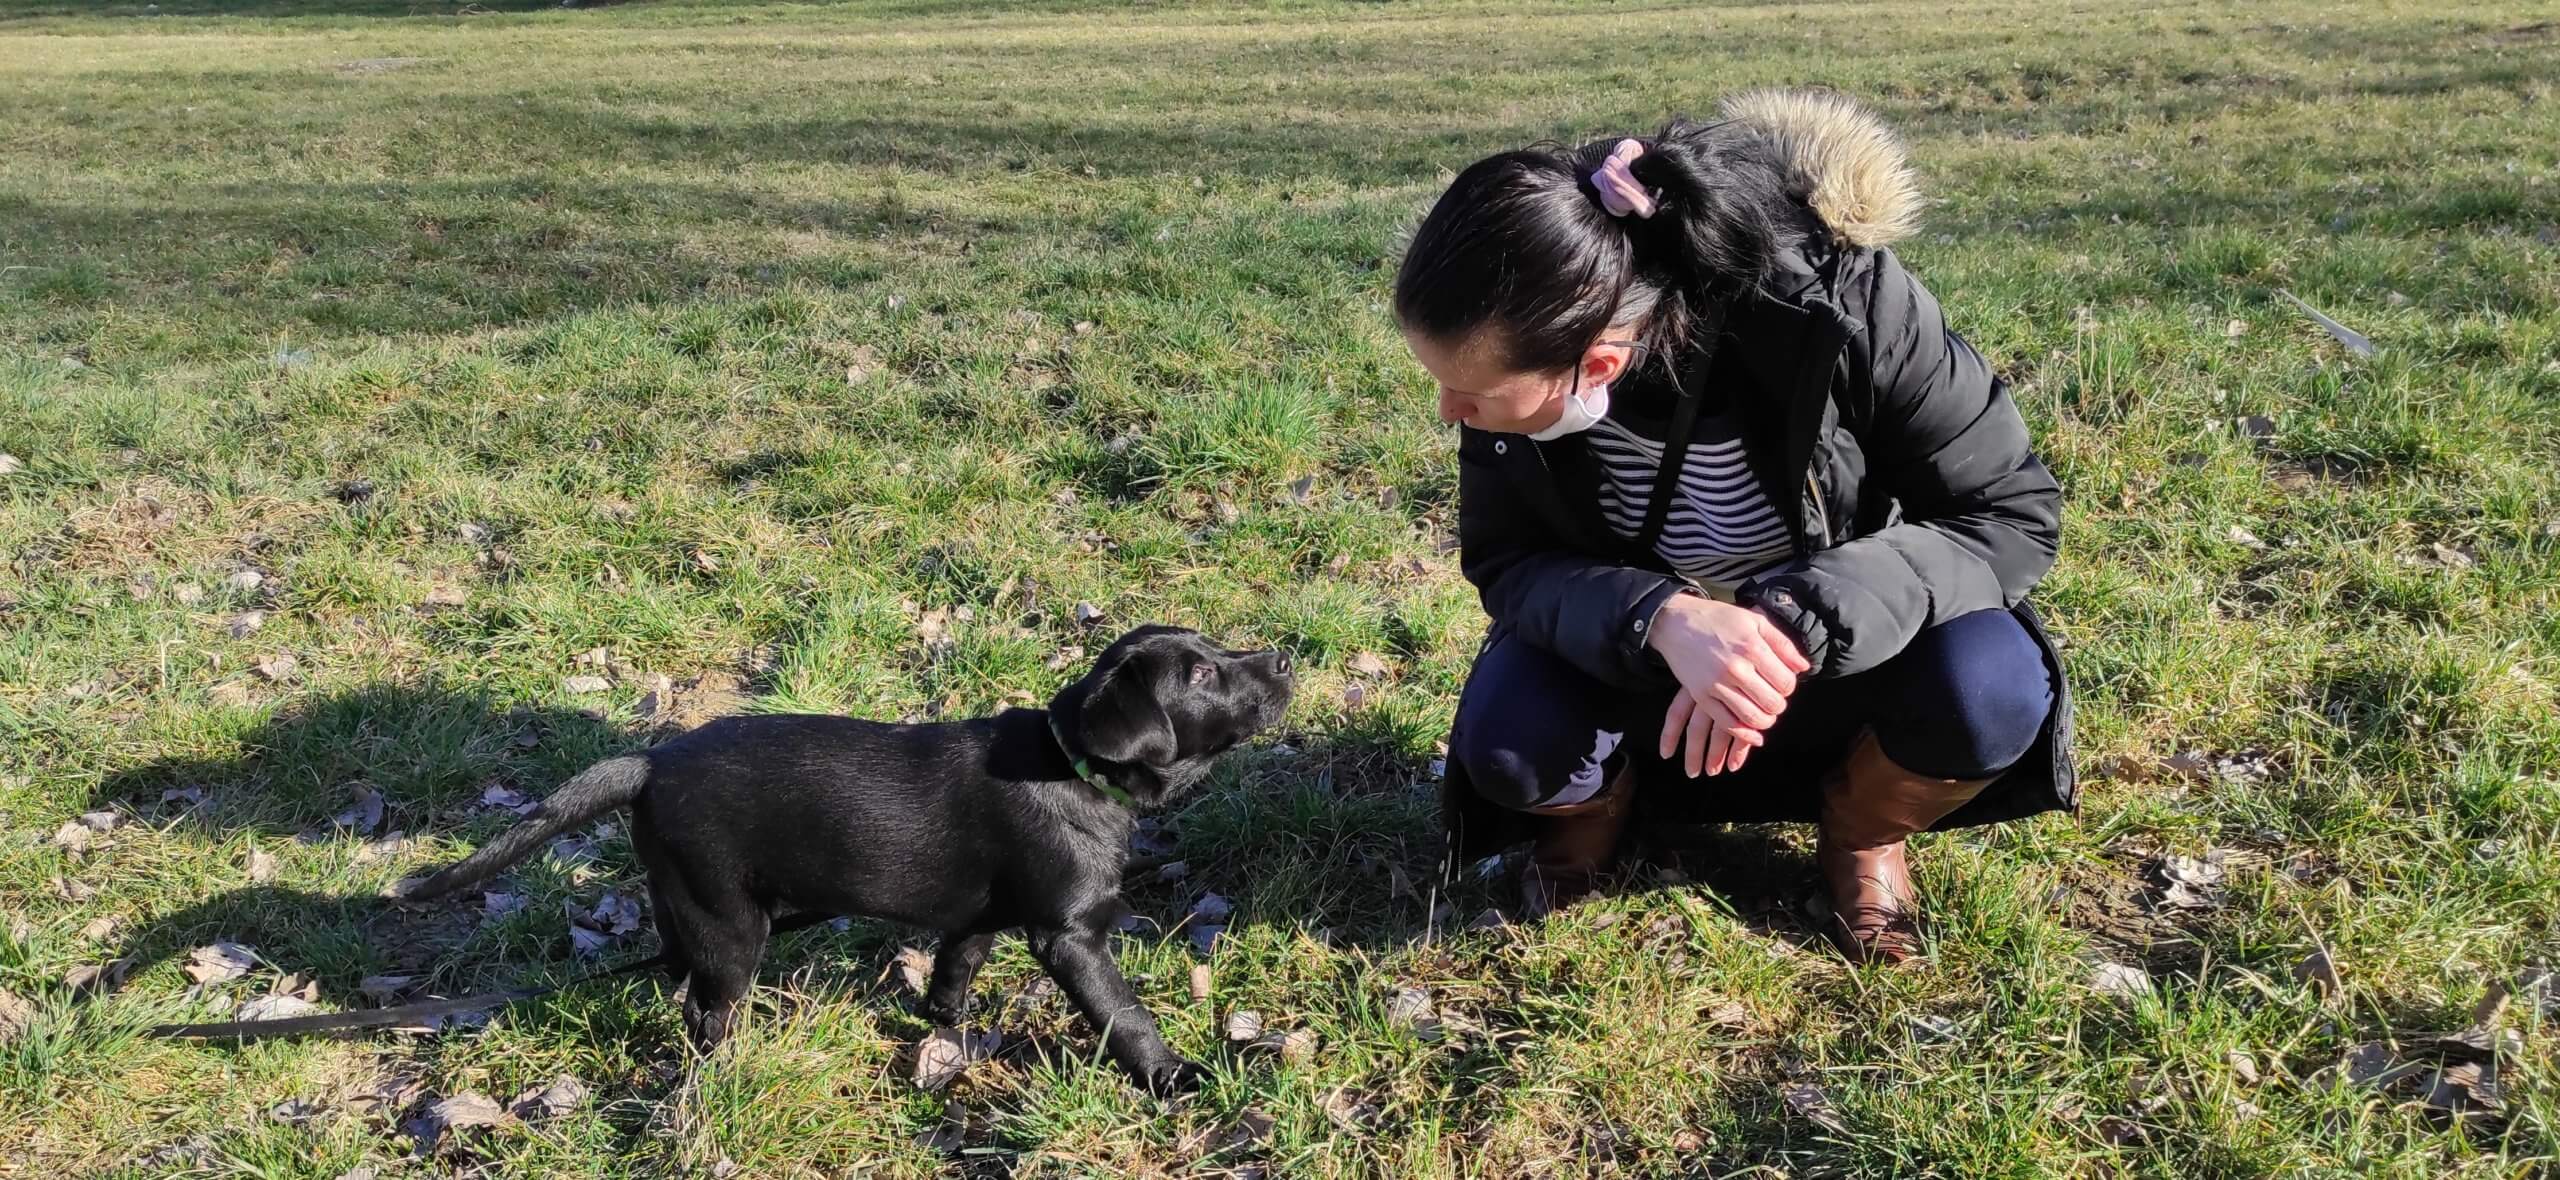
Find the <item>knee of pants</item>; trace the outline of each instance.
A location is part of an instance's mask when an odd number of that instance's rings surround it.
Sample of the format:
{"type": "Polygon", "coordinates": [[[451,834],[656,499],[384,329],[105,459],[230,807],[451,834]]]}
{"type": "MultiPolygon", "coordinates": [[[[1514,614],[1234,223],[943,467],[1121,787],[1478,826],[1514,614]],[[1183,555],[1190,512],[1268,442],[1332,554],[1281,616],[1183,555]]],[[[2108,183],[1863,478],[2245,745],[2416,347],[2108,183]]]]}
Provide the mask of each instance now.
{"type": "Polygon", "coordinates": [[[1451,734],[1450,760],[1465,771],[1474,794],[1497,806],[1515,810],[1584,801],[1605,787],[1623,736],[1605,705],[1612,695],[1551,655],[1503,641],[1487,651],[1470,675],[1451,734]]]}
{"type": "Polygon", "coordinates": [[[1953,780],[1993,777],[2015,764],[2035,743],[2052,709],[2054,692],[2041,650],[2008,610],[1991,610],[1965,615],[1922,633],[1897,661],[1893,698],[1877,719],[1878,738],[1890,759],[1914,772],[1953,780]]]}

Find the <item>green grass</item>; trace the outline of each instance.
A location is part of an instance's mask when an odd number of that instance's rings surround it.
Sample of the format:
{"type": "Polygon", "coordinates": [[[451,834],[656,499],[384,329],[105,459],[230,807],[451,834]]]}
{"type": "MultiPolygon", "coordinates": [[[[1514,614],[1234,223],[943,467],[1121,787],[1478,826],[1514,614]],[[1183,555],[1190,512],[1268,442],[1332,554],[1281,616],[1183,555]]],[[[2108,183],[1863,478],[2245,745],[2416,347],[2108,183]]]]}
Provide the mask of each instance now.
{"type": "Polygon", "coordinates": [[[2527,996],[2497,1118],[2451,1122],[2399,1093],[2314,1082],[2351,1045],[2462,1029],[2482,996],[2560,949],[2560,106],[2560,33],[2533,4],[1799,5],[666,3],[567,10],[524,4],[0,0],[0,449],[23,462],[0,487],[0,985],[35,1011],[0,1051],[0,1158],[25,1175],[545,1175],[1038,1175],[1363,1175],[2514,1176],[2548,1170],[2560,1145],[2553,1031],[2527,996]],[[1497,888],[1433,894],[1429,764],[1483,623],[1448,554],[1455,456],[1380,307],[1400,232],[1467,160],[1533,139],[1622,132],[1770,81],[1841,86],[1906,128],[1937,204],[1906,256],[2014,386],[2069,497],[2064,561],[2042,591],[2083,698],[2084,813],[1921,842],[1941,937],[1931,965],[1853,971],[1819,948],[1798,906],[1813,884],[1802,830],[1722,832],[1638,889],[1540,928],[1466,929],[1497,888]],[[600,985],[514,1008],[481,1033],[217,1049],[135,1035],[308,973],[328,1003],[355,1006],[362,975],[414,972],[444,993],[573,974],[559,907],[636,878],[625,841],[518,871],[516,915],[386,911],[371,891],[496,830],[472,804],[492,781],[533,794],[666,724],[736,707],[926,717],[1045,695],[1115,627],[1155,618],[1298,650],[1309,670],[1286,734],[1240,757],[1168,822],[1190,878],[1134,891],[1168,925],[1206,888],[1236,902],[1206,1005],[1190,1000],[1188,939],[1127,938],[1119,952],[1177,1049],[1218,1066],[1200,1098],[1159,1105],[1126,1087],[1013,942],[979,991],[1010,1048],[940,1097],[909,1085],[902,1053],[925,1030],[880,984],[903,934],[864,925],[780,942],[737,1052],[694,1063],[655,985],[600,985]],[[423,1160],[354,1096],[391,1078],[505,1099],[568,1072],[591,1088],[579,1109],[423,1160]],[[2232,851],[2222,906],[2156,913],[2156,857],[2232,851]],[[1239,1007],[1324,1038],[1303,1063],[1225,1051],[1219,1027],[1239,1007]],[[272,966],[190,996],[184,952],[220,937],[255,945],[272,966]],[[405,847],[324,834],[358,783],[380,791],[405,847]],[[2274,295],[2287,288],[2383,345],[2354,359],[2274,295]],[[2196,780],[2129,772],[2190,748],[2264,772],[2196,780]],[[2155,988],[2130,1002],[2090,990],[2091,957],[2146,966],[2155,988]],[[106,999],[73,997],[64,973],[126,953],[137,969],[106,999]],[[1428,988],[1446,1025],[1433,1041],[1387,1018],[1401,988],[1428,988]],[[50,842],[64,820],[107,807],[125,820],[78,856],[50,842]],[[2293,974],[2316,945],[2333,952],[2344,991],[2327,998],[2293,974]],[[1219,1146],[1248,1110],[1273,1120],[1267,1143],[1219,1146]],[[1827,1094],[1837,1130],[1787,1103],[1801,1083],[1827,1094]],[[658,675],[678,686],[673,711],[640,714],[658,675]],[[292,1127],[267,1112],[297,1098],[326,1112],[292,1127]],[[1364,653],[1390,669],[1346,704],[1364,653]],[[935,645],[918,617],[968,608],[935,645]],[[964,1155],[918,1144],[947,1123],[964,1155]]]}

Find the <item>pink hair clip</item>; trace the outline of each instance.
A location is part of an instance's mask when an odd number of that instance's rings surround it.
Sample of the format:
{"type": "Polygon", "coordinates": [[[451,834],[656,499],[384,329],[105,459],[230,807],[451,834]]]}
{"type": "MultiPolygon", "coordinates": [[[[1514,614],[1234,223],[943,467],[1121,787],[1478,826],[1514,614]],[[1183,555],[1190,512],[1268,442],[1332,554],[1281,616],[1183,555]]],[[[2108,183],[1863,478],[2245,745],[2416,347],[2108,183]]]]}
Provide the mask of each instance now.
{"type": "Polygon", "coordinates": [[[1632,175],[1629,164],[1644,154],[1644,146],[1638,140],[1630,138],[1618,142],[1604,161],[1591,175],[1591,182],[1604,209],[1613,216],[1623,217],[1631,214],[1640,218],[1650,218],[1658,208],[1655,197],[1632,175]]]}

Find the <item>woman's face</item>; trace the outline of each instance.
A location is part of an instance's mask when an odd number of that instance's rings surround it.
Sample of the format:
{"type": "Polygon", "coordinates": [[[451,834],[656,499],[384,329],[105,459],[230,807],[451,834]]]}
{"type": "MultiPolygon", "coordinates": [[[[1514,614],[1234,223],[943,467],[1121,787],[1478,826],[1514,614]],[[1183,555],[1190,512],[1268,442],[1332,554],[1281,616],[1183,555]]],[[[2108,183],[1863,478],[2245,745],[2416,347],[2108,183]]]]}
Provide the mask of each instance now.
{"type": "Polygon", "coordinates": [[[1553,426],[1563,413],[1563,399],[1576,388],[1577,374],[1583,390],[1608,383],[1624,370],[1632,351],[1624,343],[1606,340],[1587,349],[1579,365],[1547,373],[1509,369],[1502,363],[1503,348],[1489,346],[1483,332],[1456,344],[1409,332],[1404,337],[1413,356],[1439,386],[1438,415],[1441,421],[1497,433],[1530,434],[1553,426]]]}

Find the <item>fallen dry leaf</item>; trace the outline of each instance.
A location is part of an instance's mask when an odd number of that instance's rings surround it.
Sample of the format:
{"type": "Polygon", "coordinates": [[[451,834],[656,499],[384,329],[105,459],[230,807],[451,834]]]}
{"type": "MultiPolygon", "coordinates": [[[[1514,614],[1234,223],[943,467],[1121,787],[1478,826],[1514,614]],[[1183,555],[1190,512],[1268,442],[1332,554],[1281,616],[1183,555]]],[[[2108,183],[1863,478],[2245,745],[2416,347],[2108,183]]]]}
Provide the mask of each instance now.
{"type": "Polygon", "coordinates": [[[634,895],[618,889],[607,891],[588,914],[588,924],[613,935],[622,936],[636,932],[641,923],[643,912],[641,905],[634,895]]]}
{"type": "Polygon", "coordinates": [[[1212,1150],[1222,1152],[1238,1151],[1267,1145],[1272,1140],[1277,1121],[1270,1115],[1256,1108],[1247,1108],[1238,1114],[1236,1123],[1212,1145],[1212,1150]]]}
{"type": "Polygon", "coordinates": [[[246,639],[262,630],[267,617],[263,611],[252,610],[242,612],[231,617],[226,624],[226,631],[231,639],[246,639]]]}
{"type": "Polygon", "coordinates": [[[252,1000],[239,1006],[235,1011],[234,1018],[245,1021],[258,1021],[288,1018],[316,1013],[320,1010],[317,1004],[297,996],[285,995],[272,995],[252,1000]]]}
{"type": "Polygon", "coordinates": [[[283,683],[295,677],[298,672],[298,658],[291,653],[277,653],[259,661],[253,666],[256,673],[262,678],[272,683],[283,683]]]}
{"type": "Polygon", "coordinates": [[[601,954],[613,944],[612,936],[581,925],[571,924],[569,928],[573,954],[581,958],[591,958],[601,954]]]}
{"type": "Polygon", "coordinates": [[[575,1076],[561,1074],[544,1087],[529,1088],[517,1096],[509,1105],[509,1110],[517,1118],[527,1121],[561,1116],[584,1105],[589,1091],[575,1076]]]}
{"type": "Polygon", "coordinates": [[[509,1118],[507,1111],[490,1098],[475,1092],[465,1092],[426,1105],[401,1128],[415,1139],[421,1153],[431,1153],[448,1131],[499,1125],[509,1118]]]}
{"type": "Polygon", "coordinates": [[[1195,950],[1202,955],[1207,955],[1213,952],[1218,941],[1224,934],[1226,927],[1220,924],[1195,924],[1187,927],[1187,935],[1195,950]]]}
{"type": "Polygon", "coordinates": [[[2251,1087],[2259,1084],[2261,1076],[2253,1056],[2247,1052],[2240,1050],[2231,1050],[2226,1053],[2224,1058],[2226,1065],[2241,1084],[2251,1087]]]}
{"type": "MultiPolygon", "coordinates": [[[[1302,1028],[1293,1030],[1279,1037],[1276,1047],[1282,1062],[1292,1066],[1301,1066],[1312,1062],[1322,1043],[1321,1035],[1311,1029],[1302,1028]]],[[[1268,1042],[1271,1037],[1267,1036],[1263,1039],[1268,1042]]]]}
{"type": "Polygon", "coordinates": [[[1193,917],[1201,921],[1214,923],[1223,921],[1232,914],[1232,903],[1218,893],[1205,893],[1193,903],[1190,912],[1193,917]]]}
{"type": "Polygon", "coordinates": [[[257,965],[254,949],[226,941],[219,941],[192,950],[183,971],[196,984],[208,984],[239,978],[257,965]]]}
{"type": "Polygon", "coordinates": [[[63,976],[65,988],[76,992],[112,990],[121,984],[132,965],[130,960],[119,958],[103,964],[86,964],[72,968],[63,976]]]}
{"type": "Polygon", "coordinates": [[[965,1072],[969,1065],[992,1057],[1001,1043],[1001,1034],[992,1030],[978,1035],[951,1028],[937,1028],[918,1044],[912,1078],[916,1085],[931,1092],[944,1089],[965,1072]]]}
{"type": "Polygon", "coordinates": [[[1207,964],[1193,964],[1189,973],[1189,992],[1194,1003],[1207,1003],[1212,993],[1213,977],[1211,969],[1207,964]]]}
{"type": "MultiPolygon", "coordinates": [[[[2354,1046],[2346,1051],[2333,1073],[2353,1085],[2376,1088],[2386,1088],[2424,1072],[2425,1065],[2402,1060],[2390,1045],[2379,1041],[2367,1041],[2354,1046]]],[[[2332,1074],[2333,1070],[2325,1070],[2311,1080],[2315,1087],[2332,1074]]]]}
{"type": "Polygon", "coordinates": [[[32,1003],[14,992],[0,987],[0,1045],[14,1043],[34,1024],[37,1010],[32,1003]]]}
{"type": "Polygon", "coordinates": [[[2155,868],[2166,888],[2159,900],[2164,908],[2212,908],[2221,904],[2221,889],[2227,874],[2225,866],[2226,852],[2215,849],[2202,858],[2174,855],[2164,857],[2155,868]]]}
{"type": "Polygon", "coordinates": [[[569,676],[562,681],[562,691],[574,695],[585,695],[606,692],[611,686],[611,682],[603,677],[590,674],[569,676]]]}
{"type": "Polygon", "coordinates": [[[2105,962],[2093,966],[2088,982],[2091,989],[2099,994],[2131,998],[2147,994],[2151,987],[2151,976],[2141,968],[2124,964],[2105,962]]]}
{"type": "Polygon", "coordinates": [[[404,975],[376,975],[363,977],[358,984],[358,991],[376,1005],[385,1005],[397,998],[409,989],[415,977],[404,975]]]}
{"type": "Polygon", "coordinates": [[[1816,1084],[1800,1083],[1787,1087],[1782,1093],[1782,1099],[1790,1112],[1835,1135],[1846,1135],[1847,1125],[1841,1120],[1826,1093],[1816,1084]]]}
{"type": "Polygon", "coordinates": [[[2379,350],[2370,339],[2324,314],[2286,290],[2278,289],[2275,293],[2290,302],[2322,328],[2340,344],[2359,357],[2373,357],[2379,350]]]}
{"type": "Polygon", "coordinates": [[[64,900],[76,903],[85,903],[96,896],[97,890],[84,882],[74,879],[56,877],[51,879],[50,884],[54,893],[64,900]]]}
{"type": "Polygon", "coordinates": [[[331,818],[333,826],[359,834],[371,833],[383,822],[385,805],[380,794],[368,785],[358,784],[354,788],[354,799],[350,806],[331,818]]]}
{"type": "Polygon", "coordinates": [[[2343,983],[2330,950],[2323,945],[2294,966],[2293,976],[2296,981],[2311,986],[2325,996],[2334,998],[2343,994],[2343,983]]]}
{"type": "Polygon", "coordinates": [[[2462,1118],[2481,1118],[2491,1116],[2503,1109],[2504,1101],[2498,1075],[2498,1066],[2494,1057],[2486,1061],[2457,1063],[2445,1066],[2430,1080],[2421,1101],[2432,1110],[2462,1118]]]}
{"type": "Polygon", "coordinates": [[[2161,771],[2171,776],[2192,779],[2203,779],[2209,774],[2212,764],[2210,758],[2201,751],[2192,749],[2177,753],[2161,760],[2159,764],[2161,771]]]}
{"type": "Polygon", "coordinates": [[[82,938],[91,941],[104,941],[111,937],[119,921],[113,917],[101,917],[92,920],[84,925],[80,933],[82,938]]]}
{"type": "Polygon", "coordinates": [[[894,967],[896,976],[903,983],[909,995],[922,996],[928,988],[934,960],[933,953],[915,947],[900,947],[894,967]]]}
{"type": "Polygon", "coordinates": [[[1344,1130],[1357,1130],[1373,1121],[1377,1111],[1376,1105],[1353,1098],[1348,1086],[1338,1086],[1325,1094],[1319,1101],[1319,1109],[1338,1127],[1344,1130]]]}
{"type": "Polygon", "coordinates": [[[1390,669],[1385,660],[1373,652],[1363,651],[1356,654],[1349,663],[1349,670],[1358,675],[1374,678],[1381,678],[1387,675],[1390,669]]]}
{"type": "Polygon", "coordinates": [[[469,597],[468,588],[446,583],[436,583],[427,593],[421,601],[423,607],[431,610],[456,608],[467,604],[469,597]]]}
{"type": "Polygon", "coordinates": [[[1263,1035],[1264,1019],[1259,1012],[1247,1009],[1240,1009],[1231,1013],[1224,1022],[1223,1031],[1228,1041],[1241,1044],[1255,1041],[1263,1035]]]}
{"type": "Polygon", "coordinates": [[[311,1098],[294,1098],[270,1108],[267,1116],[277,1123],[296,1126],[312,1122],[327,1113],[327,1108],[320,1100],[311,1098]]]}
{"type": "Polygon", "coordinates": [[[1186,878],[1189,870],[1188,861],[1174,860],[1159,866],[1156,872],[1156,880],[1160,883],[1178,883],[1186,878]]]}
{"type": "Polygon", "coordinates": [[[91,846],[94,836],[93,830],[76,821],[66,821],[53,833],[52,842],[67,852],[77,853],[85,851],[91,846]]]}
{"type": "Polygon", "coordinates": [[[278,872],[275,858],[264,850],[253,848],[249,851],[246,861],[245,871],[249,880],[254,883],[264,883],[272,881],[278,872]]]}

